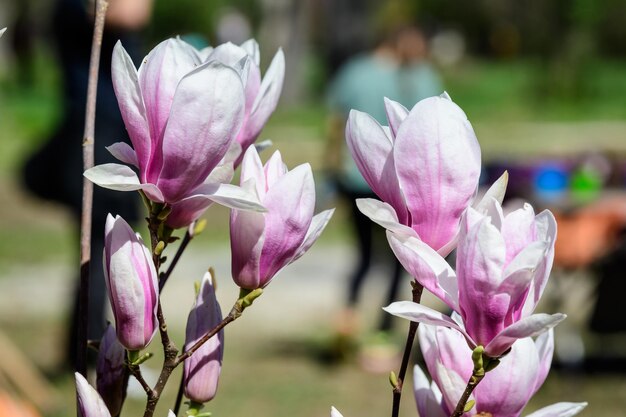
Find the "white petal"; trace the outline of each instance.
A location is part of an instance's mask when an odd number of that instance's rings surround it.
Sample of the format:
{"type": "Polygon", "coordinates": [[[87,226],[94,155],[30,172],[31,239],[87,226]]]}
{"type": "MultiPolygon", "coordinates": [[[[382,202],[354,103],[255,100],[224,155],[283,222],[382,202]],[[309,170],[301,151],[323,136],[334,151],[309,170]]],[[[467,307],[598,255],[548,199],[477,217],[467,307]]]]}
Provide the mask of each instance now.
{"type": "MultiPolygon", "coordinates": [[[[458,373],[451,369],[444,367],[439,361],[436,365],[437,379],[439,382],[441,391],[443,394],[443,399],[449,409],[454,409],[458,400],[462,395],[467,383],[458,373]]],[[[472,394],[469,399],[470,400],[475,399],[472,394]]]]}
{"type": "Polygon", "coordinates": [[[308,229],[303,242],[290,262],[290,263],[296,260],[306,253],[319,237],[332,217],[335,209],[333,208],[319,213],[312,218],[311,223],[308,229]]]}
{"type": "Polygon", "coordinates": [[[135,172],[127,166],[118,164],[102,164],[89,169],[83,173],[85,177],[94,183],[104,188],[120,191],[130,191],[141,190],[153,201],[160,202],[164,201],[163,196],[159,189],[153,184],[141,184],[135,172]]]}
{"type": "Polygon", "coordinates": [[[554,327],[568,316],[562,313],[550,314],[541,313],[532,315],[521,320],[507,327],[495,336],[489,344],[485,347],[485,351],[489,356],[498,357],[504,353],[517,339],[528,337],[534,337],[554,327]]]}
{"type": "Polygon", "coordinates": [[[229,183],[232,179],[234,175],[234,168],[232,162],[227,162],[226,163],[224,159],[211,173],[204,182],[204,184],[229,183]]]}
{"type": "Polygon", "coordinates": [[[205,63],[210,57],[214,50],[214,48],[210,46],[204,48],[199,51],[196,51],[196,54],[199,58],[202,63],[205,63]]]}
{"type": "Polygon", "coordinates": [[[391,205],[376,199],[368,198],[363,198],[359,199],[356,199],[356,204],[360,211],[374,222],[386,229],[400,235],[417,236],[416,232],[411,228],[400,223],[399,222],[396,212],[391,205]]]}
{"type": "Polygon", "coordinates": [[[391,132],[391,137],[395,137],[401,123],[407,116],[409,112],[403,105],[395,101],[389,99],[385,96],[384,100],[386,115],[389,123],[389,127],[391,132]]]}
{"type": "Polygon", "coordinates": [[[247,54],[251,57],[256,66],[260,66],[260,52],[258,42],[254,39],[249,39],[240,45],[241,48],[245,50],[247,54]]]}
{"type": "Polygon", "coordinates": [[[275,55],[263,77],[259,91],[251,110],[251,118],[258,119],[263,119],[263,125],[276,106],[282,89],[285,71],[285,60],[283,51],[280,48],[275,55]],[[262,110],[264,114],[255,114],[262,110]]]}
{"type": "Polygon", "coordinates": [[[332,407],[331,408],[331,417],[343,417],[343,416],[334,406],[332,407]]]}
{"type": "Polygon", "coordinates": [[[439,398],[441,393],[439,392],[439,396],[431,389],[431,385],[426,376],[420,367],[416,365],[414,368],[413,376],[414,394],[418,411],[420,416],[435,417],[445,417],[447,416],[444,411],[440,402],[441,398],[439,398]]]}
{"type": "Polygon", "coordinates": [[[120,161],[138,168],[139,165],[136,153],[131,146],[124,142],[117,142],[105,148],[111,153],[111,155],[120,161]]]}
{"type": "Polygon", "coordinates": [[[436,251],[416,237],[396,234],[388,231],[387,236],[388,241],[394,253],[405,269],[421,284],[432,293],[443,301],[454,310],[458,310],[458,292],[457,277],[454,271],[442,256],[439,255],[436,251]]]}
{"type": "Polygon", "coordinates": [[[508,183],[508,171],[505,171],[491,186],[483,196],[480,202],[476,203],[474,206],[475,209],[486,214],[487,210],[487,205],[491,199],[495,199],[499,204],[502,204],[505,194],[508,183]]]}
{"type": "Polygon", "coordinates": [[[534,270],[544,258],[548,247],[548,242],[536,241],[528,245],[520,252],[517,255],[506,267],[503,273],[505,277],[517,271],[525,269],[528,270],[534,270]]]}
{"type": "Polygon", "coordinates": [[[401,301],[399,302],[395,302],[386,307],[383,308],[383,310],[393,315],[416,322],[430,324],[436,326],[442,326],[454,329],[462,333],[468,342],[468,343],[473,349],[476,345],[464,329],[457,324],[454,320],[444,314],[420,304],[409,301],[401,301]]]}
{"type": "Polygon", "coordinates": [[[258,196],[255,191],[250,185],[241,187],[229,184],[215,183],[217,184],[203,184],[195,190],[192,198],[205,198],[230,208],[244,210],[249,210],[259,212],[263,212],[267,211],[260,201],[258,196]]]}
{"type": "Polygon", "coordinates": [[[527,417],[571,417],[577,415],[589,404],[585,402],[577,403],[565,402],[561,402],[543,408],[526,416],[527,417]]]}

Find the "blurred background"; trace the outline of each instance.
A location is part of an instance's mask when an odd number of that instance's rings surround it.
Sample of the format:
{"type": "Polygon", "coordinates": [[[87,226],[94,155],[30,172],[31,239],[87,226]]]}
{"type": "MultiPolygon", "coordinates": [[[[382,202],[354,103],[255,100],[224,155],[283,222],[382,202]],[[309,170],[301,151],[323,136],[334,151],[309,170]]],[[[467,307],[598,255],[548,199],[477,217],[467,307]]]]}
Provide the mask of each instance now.
{"type": "MultiPolygon", "coordinates": [[[[408,325],[402,321],[382,323],[381,307],[387,303],[395,267],[381,229],[362,226],[346,196],[368,195],[345,161],[343,134],[347,109],[354,107],[376,116],[385,94],[409,107],[421,98],[447,91],[472,122],[483,151],[483,184],[490,184],[506,169],[510,174],[508,202],[514,208],[523,200],[555,212],[560,227],[554,271],[540,311],[564,311],[570,318],[557,328],[554,370],[525,413],[558,401],[590,401],[582,416],[617,416],[626,408],[626,315],[621,307],[625,293],[626,151],[626,2],[619,0],[522,1],[375,0],[177,0],[142,1],[144,12],[124,11],[110,22],[108,37],[129,39],[138,60],[163,38],[180,35],[197,47],[256,38],[261,46],[261,68],[265,69],[280,46],[286,54],[286,74],[281,102],[258,140],[271,139],[275,145],[262,158],[279,148],[289,167],[309,161],[315,171],[319,209],[337,206],[337,212],[319,242],[304,257],[281,274],[242,319],[227,328],[225,357],[219,394],[209,407],[216,415],[278,415],[325,416],[333,404],[346,416],[388,414],[392,400],[386,374],[393,368],[408,325]],[[396,77],[385,87],[385,76],[396,77]]],[[[55,162],[70,150],[56,146],[48,183],[40,190],[27,185],[25,165],[49,143],[68,113],[67,51],[90,42],[90,37],[73,36],[69,23],[77,17],[59,12],[62,2],[84,7],[80,0],[0,0],[0,27],[9,27],[0,43],[0,402],[18,397],[35,406],[31,415],[64,416],[73,414],[73,379],[65,368],[67,338],[78,260],[78,237],[71,204],[55,195],[55,162]]],[[[216,268],[222,310],[228,309],[238,293],[229,279],[228,210],[215,206],[208,209],[208,229],[191,244],[163,297],[170,326],[180,346],[186,317],[193,300],[193,284],[210,264],[216,268]]],[[[159,413],[164,415],[173,402],[179,376],[175,373],[159,413]]],[[[394,299],[410,299],[409,277],[401,276],[394,299]]],[[[403,415],[416,415],[409,384],[404,387],[403,415]]],[[[127,415],[138,414],[142,403],[130,388],[127,415]]],[[[121,137],[100,138],[95,140],[117,142],[121,137]]],[[[0,417],[10,414],[1,405],[0,417]]]]}

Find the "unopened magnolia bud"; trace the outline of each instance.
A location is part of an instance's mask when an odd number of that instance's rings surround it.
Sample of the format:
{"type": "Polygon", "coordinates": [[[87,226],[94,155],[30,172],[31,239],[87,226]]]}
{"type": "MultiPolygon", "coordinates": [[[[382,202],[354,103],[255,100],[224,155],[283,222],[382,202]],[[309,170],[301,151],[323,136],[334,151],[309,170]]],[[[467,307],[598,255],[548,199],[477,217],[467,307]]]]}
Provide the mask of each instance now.
{"type": "Polygon", "coordinates": [[[106,283],[115,320],[118,341],[128,350],[141,350],[149,344],[158,326],[156,314],[158,299],[158,279],[155,267],[152,261],[152,255],[141,239],[120,216],[114,217],[109,215],[106,222],[105,233],[104,266],[106,283]]]}
{"type": "Polygon", "coordinates": [[[106,405],[98,393],[87,381],[80,373],[76,372],[75,375],[79,412],[80,416],[85,417],[112,417],[106,405]]]}
{"type": "MultiPolygon", "coordinates": [[[[188,358],[184,362],[184,376],[185,396],[196,403],[201,404],[211,400],[216,394],[222,361],[224,336],[223,329],[206,342],[188,358]]],[[[189,349],[222,321],[222,314],[215,295],[211,273],[207,272],[203,278],[201,287],[187,321],[185,350],[189,349]]]]}
{"type": "Polygon", "coordinates": [[[97,390],[110,412],[114,416],[119,415],[125,398],[125,394],[128,380],[128,375],[125,370],[125,366],[124,361],[126,352],[124,348],[117,339],[115,329],[109,324],[100,342],[96,366],[96,384],[97,390]]]}

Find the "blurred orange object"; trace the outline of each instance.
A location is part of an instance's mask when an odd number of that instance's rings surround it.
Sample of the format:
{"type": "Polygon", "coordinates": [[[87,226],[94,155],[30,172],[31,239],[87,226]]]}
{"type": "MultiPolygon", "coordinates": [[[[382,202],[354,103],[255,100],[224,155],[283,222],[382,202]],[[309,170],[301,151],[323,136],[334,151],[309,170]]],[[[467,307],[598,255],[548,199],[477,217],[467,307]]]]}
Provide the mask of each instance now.
{"type": "Polygon", "coordinates": [[[13,417],[17,416],[24,417],[42,417],[33,406],[26,403],[18,399],[14,399],[8,394],[0,390],[0,417],[13,417]]]}
{"type": "Polygon", "coordinates": [[[626,196],[620,195],[602,199],[592,204],[570,212],[554,212],[558,227],[558,233],[555,248],[555,265],[564,268],[582,268],[586,267],[610,251],[618,241],[620,233],[626,225],[626,196]]]}

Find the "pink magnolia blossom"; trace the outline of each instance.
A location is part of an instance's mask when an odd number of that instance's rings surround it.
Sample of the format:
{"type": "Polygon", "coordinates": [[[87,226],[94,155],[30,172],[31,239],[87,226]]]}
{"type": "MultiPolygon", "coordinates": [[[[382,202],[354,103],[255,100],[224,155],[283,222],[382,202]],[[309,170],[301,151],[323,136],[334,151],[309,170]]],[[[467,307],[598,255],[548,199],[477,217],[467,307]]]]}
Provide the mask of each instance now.
{"type": "Polygon", "coordinates": [[[245,59],[231,67],[214,60],[202,63],[194,48],[179,39],[168,39],[157,46],[145,57],[138,71],[120,43],[115,46],[112,61],[112,79],[120,110],[133,146],[120,142],[107,148],[118,160],[137,168],[139,176],[128,165],[106,164],[97,166],[85,172],[86,177],[102,187],[123,191],[142,190],[151,201],[173,205],[190,198],[196,200],[201,197],[233,207],[261,209],[254,197],[237,187],[219,182],[206,182],[210,175],[218,166],[237,137],[245,117],[244,74],[246,70],[245,59]]]}
{"type": "Polygon", "coordinates": [[[197,189],[195,193],[172,205],[172,211],[167,220],[167,225],[173,228],[185,227],[200,217],[213,202],[218,202],[227,206],[237,206],[245,209],[247,203],[250,209],[259,209],[255,204],[250,204],[250,195],[231,187],[231,192],[224,196],[211,191],[220,184],[226,184],[231,181],[235,168],[239,166],[247,148],[256,141],[262,129],[277,105],[282,89],[285,70],[284,54],[280,48],[275,55],[262,80],[260,74],[260,58],[259,45],[253,38],[238,46],[229,42],[213,48],[209,47],[196,52],[201,62],[217,61],[231,67],[242,67],[241,76],[245,86],[245,109],[243,123],[227,154],[205,181],[206,185],[197,189]]]}
{"type": "Polygon", "coordinates": [[[259,44],[253,38],[238,46],[229,42],[220,45],[214,48],[206,48],[198,53],[203,63],[215,60],[232,67],[243,60],[247,62],[247,71],[242,75],[245,79],[245,113],[242,126],[236,138],[239,151],[234,166],[239,166],[248,147],[255,142],[264,126],[276,107],[282,90],[285,72],[285,60],[283,52],[280,48],[274,56],[262,80],[261,81],[259,44]]]}
{"type": "Polygon", "coordinates": [[[356,200],[360,210],[375,222],[392,231],[417,237],[424,243],[445,256],[454,248],[461,216],[470,204],[477,190],[481,163],[480,148],[471,125],[463,111],[445,94],[440,97],[431,97],[418,102],[410,112],[399,103],[385,99],[389,127],[384,127],[368,114],[352,110],[347,123],[346,136],[349,149],[361,173],[371,188],[383,202],[372,199],[356,200]]]}
{"type": "Polygon", "coordinates": [[[96,365],[96,387],[98,392],[104,401],[112,415],[117,416],[121,410],[126,392],[127,380],[125,360],[126,356],[126,350],[117,339],[116,332],[112,325],[108,325],[102,338],[99,345],[98,354],[96,365]]]}
{"type": "MultiPolygon", "coordinates": [[[[224,340],[224,333],[222,329],[218,334],[207,341],[194,353],[184,361],[184,378],[185,394],[187,398],[200,404],[210,401],[216,394],[223,356],[224,340]]],[[[204,276],[194,305],[189,315],[187,323],[185,349],[189,349],[200,339],[222,321],[222,314],[216,296],[211,273],[207,272],[204,276]]]]}
{"type": "Polygon", "coordinates": [[[79,412],[82,417],[112,417],[104,402],[98,393],[87,381],[80,373],[76,372],[75,377],[79,412]]]}
{"type": "Polygon", "coordinates": [[[157,316],[158,290],[158,276],[152,260],[151,251],[144,245],[140,236],[134,232],[124,219],[119,216],[114,217],[109,214],[106,221],[105,232],[104,266],[105,278],[112,310],[115,318],[117,338],[124,347],[129,350],[141,350],[149,344],[158,326],[157,316]]]}
{"type": "Polygon", "coordinates": [[[263,167],[255,147],[249,147],[243,159],[241,174],[241,187],[252,187],[258,194],[261,202],[267,209],[266,213],[232,210],[230,222],[232,262],[232,276],[236,284],[245,289],[253,289],[265,287],[280,270],[303,255],[315,242],[332,216],[334,210],[327,210],[314,216],[315,196],[315,187],[310,164],[302,164],[289,172],[277,150],[263,167]]]}
{"type": "MultiPolygon", "coordinates": [[[[542,385],[549,371],[554,347],[553,331],[542,333],[535,341],[531,338],[523,338],[513,345],[510,352],[500,360],[500,364],[494,369],[488,372],[475,389],[470,399],[475,401],[475,406],[462,416],[469,417],[483,413],[497,417],[518,417],[530,399],[542,385]]],[[[447,417],[453,411],[465,388],[473,370],[472,353],[460,333],[447,328],[423,325],[418,330],[420,347],[429,372],[433,379],[431,384],[419,366],[414,367],[414,392],[418,410],[420,416],[437,417],[447,417]]],[[[577,414],[585,407],[587,403],[558,403],[533,413],[528,417],[568,417],[577,414]]]]}
{"type": "Polygon", "coordinates": [[[463,219],[456,257],[456,273],[437,252],[416,237],[388,232],[388,239],[395,254],[410,274],[420,280],[426,288],[460,315],[463,325],[436,311],[413,302],[394,302],[385,309],[392,314],[415,321],[454,328],[463,333],[471,347],[484,346],[486,354],[492,357],[500,357],[518,339],[535,336],[557,324],[566,317],[562,314],[532,314],[547,283],[554,255],[554,245],[556,238],[556,222],[549,210],[535,215],[533,208],[527,204],[522,208],[504,216],[499,202],[492,198],[489,205],[485,203],[483,212],[470,207],[463,219]]]}

